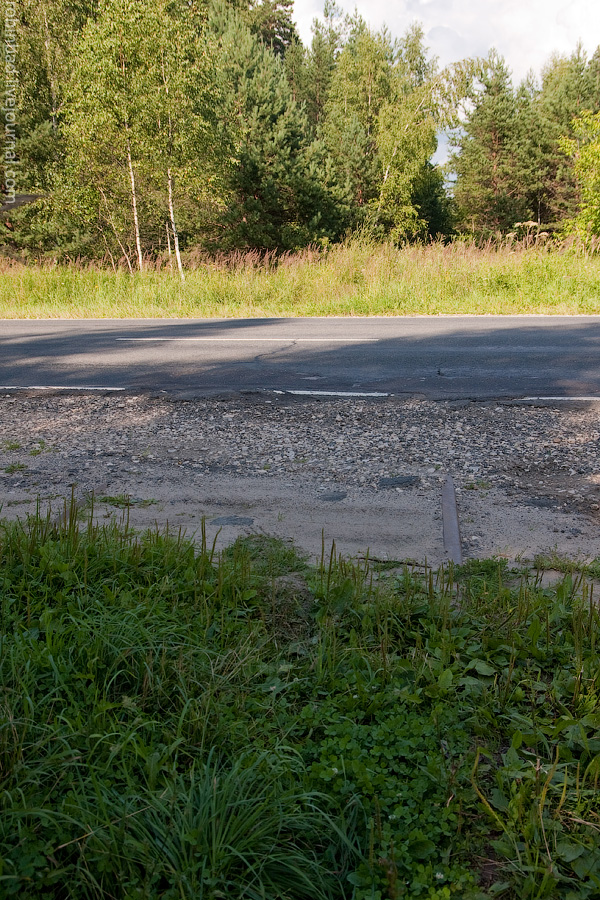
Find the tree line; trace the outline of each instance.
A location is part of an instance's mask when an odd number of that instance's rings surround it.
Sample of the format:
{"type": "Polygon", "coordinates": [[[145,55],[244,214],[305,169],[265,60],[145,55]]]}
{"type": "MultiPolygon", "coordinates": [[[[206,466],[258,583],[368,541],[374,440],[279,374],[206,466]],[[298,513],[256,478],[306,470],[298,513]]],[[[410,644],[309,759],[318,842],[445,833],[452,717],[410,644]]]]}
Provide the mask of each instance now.
{"type": "Polygon", "coordinates": [[[398,40],[384,28],[375,32],[358,14],[347,16],[328,0],[321,20],[314,20],[311,46],[303,46],[295,28],[290,0],[21,0],[17,29],[19,190],[42,196],[34,203],[3,214],[4,250],[37,256],[104,257],[141,269],[148,257],[170,254],[182,273],[181,253],[188,248],[216,251],[255,249],[288,252],[311,244],[325,246],[358,229],[398,243],[467,234],[481,238],[531,226],[553,232],[574,228],[585,234],[600,232],[600,47],[589,60],[582,49],[550,59],[538,80],[532,75],[515,88],[504,60],[492,50],[486,59],[467,59],[442,69],[427,51],[421,27],[413,23],[398,40]],[[449,133],[453,154],[445,168],[432,163],[439,133],[449,133]]]}

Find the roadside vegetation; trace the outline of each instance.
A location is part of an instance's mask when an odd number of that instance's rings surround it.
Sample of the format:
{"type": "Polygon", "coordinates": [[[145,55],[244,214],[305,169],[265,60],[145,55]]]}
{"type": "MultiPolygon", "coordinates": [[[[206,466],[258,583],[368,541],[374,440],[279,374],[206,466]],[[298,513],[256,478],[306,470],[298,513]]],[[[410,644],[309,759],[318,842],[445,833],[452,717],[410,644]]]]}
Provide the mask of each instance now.
{"type": "Polygon", "coordinates": [[[94,265],[59,265],[50,263],[37,267],[4,261],[0,283],[0,318],[168,317],[215,317],[440,314],[596,314],[600,312],[600,257],[565,245],[553,250],[521,243],[477,247],[474,243],[433,244],[400,248],[357,238],[323,251],[312,249],[277,257],[256,252],[232,254],[213,259],[187,258],[184,283],[166,266],[131,275],[125,269],[115,271],[94,265]]]}
{"type": "Polygon", "coordinates": [[[200,534],[197,545],[165,531],[134,535],[125,521],[102,526],[78,520],[74,506],[56,524],[41,515],[0,529],[0,676],[3,686],[0,725],[0,896],[22,898],[209,898],[369,900],[595,898],[600,890],[600,615],[584,576],[570,573],[552,587],[544,587],[539,572],[509,571],[501,560],[472,561],[460,568],[422,569],[344,561],[333,549],[312,566],[289,545],[265,536],[245,537],[217,556],[200,534]]]}
{"type": "Polygon", "coordinates": [[[0,250],[19,259],[105,259],[138,272],[165,254],[184,280],[186,252],[296,252],[310,246],[326,247],[360,231],[400,245],[462,235],[479,240],[496,239],[530,228],[554,237],[576,234],[585,244],[600,235],[598,164],[600,156],[600,47],[589,56],[579,44],[568,54],[552,54],[539,74],[531,73],[516,85],[504,59],[493,49],[483,58],[464,58],[441,68],[428,48],[421,25],[406,18],[396,36],[386,27],[376,30],[356,11],[350,16],[329,0],[313,23],[311,40],[303,45],[294,22],[293,0],[197,0],[187,3],[158,0],[53,0],[41,6],[36,0],[21,0],[17,13],[1,16],[15,64],[0,75],[11,113],[7,125],[0,250]],[[436,152],[441,133],[450,139],[449,160],[440,166],[436,152]]]}

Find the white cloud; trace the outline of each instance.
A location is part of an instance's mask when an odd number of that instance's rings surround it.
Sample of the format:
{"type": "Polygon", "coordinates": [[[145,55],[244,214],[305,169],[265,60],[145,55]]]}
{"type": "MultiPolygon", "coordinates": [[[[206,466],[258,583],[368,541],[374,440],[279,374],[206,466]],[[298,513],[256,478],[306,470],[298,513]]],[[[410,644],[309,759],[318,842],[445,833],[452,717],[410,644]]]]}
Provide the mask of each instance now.
{"type": "MultiPolygon", "coordinates": [[[[402,0],[392,4],[383,0],[338,0],[338,4],[349,13],[356,8],[372,27],[377,28],[386,23],[395,36],[400,36],[414,20],[422,22],[428,44],[433,54],[438,56],[442,65],[467,56],[485,55],[493,46],[505,57],[516,81],[522,79],[531,67],[537,74],[553,52],[571,53],[580,39],[589,56],[600,43],[600,4],[595,0],[481,0],[402,0]]],[[[310,43],[312,19],[322,12],[323,3],[316,0],[295,0],[295,17],[302,39],[310,43]]]]}

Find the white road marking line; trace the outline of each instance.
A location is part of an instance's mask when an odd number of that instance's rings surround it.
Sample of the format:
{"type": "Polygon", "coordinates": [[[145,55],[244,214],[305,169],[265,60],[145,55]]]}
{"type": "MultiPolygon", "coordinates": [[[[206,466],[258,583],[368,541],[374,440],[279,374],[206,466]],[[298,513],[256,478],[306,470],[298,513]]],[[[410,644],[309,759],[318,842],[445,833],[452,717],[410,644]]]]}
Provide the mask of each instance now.
{"type": "MultiPolygon", "coordinates": [[[[114,339],[117,341],[126,342],[157,342],[161,341],[182,342],[247,342],[251,343],[264,342],[287,343],[354,343],[354,339],[350,338],[275,338],[206,337],[158,337],[136,338],[119,338],[114,339]]],[[[378,342],[379,339],[367,339],[361,338],[359,343],[378,342]]]]}
{"type": "Polygon", "coordinates": [[[0,391],[17,390],[45,390],[68,391],[91,391],[116,392],[125,391],[126,389],[122,387],[90,386],[69,386],[63,385],[59,386],[55,385],[10,385],[6,386],[0,386],[0,391]]]}
{"type": "Polygon", "coordinates": [[[566,402],[589,401],[600,401],[600,395],[593,396],[572,396],[566,397],[562,396],[529,396],[515,399],[525,401],[557,401],[566,402]]]}
{"type": "Polygon", "coordinates": [[[391,393],[368,392],[334,391],[318,390],[273,390],[272,393],[279,394],[288,394],[310,396],[354,397],[390,397],[391,393]]]}

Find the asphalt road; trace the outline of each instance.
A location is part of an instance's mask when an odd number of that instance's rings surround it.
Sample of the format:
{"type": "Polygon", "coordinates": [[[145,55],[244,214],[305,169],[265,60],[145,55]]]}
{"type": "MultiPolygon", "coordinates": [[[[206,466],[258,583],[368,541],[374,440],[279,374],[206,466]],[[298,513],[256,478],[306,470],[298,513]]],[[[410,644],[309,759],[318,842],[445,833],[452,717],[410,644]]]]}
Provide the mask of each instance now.
{"type": "Polygon", "coordinates": [[[451,317],[180,320],[0,320],[0,389],[32,388],[149,390],[194,396],[243,391],[289,391],[383,393],[439,399],[473,399],[539,397],[600,397],[600,317],[451,317]]]}

